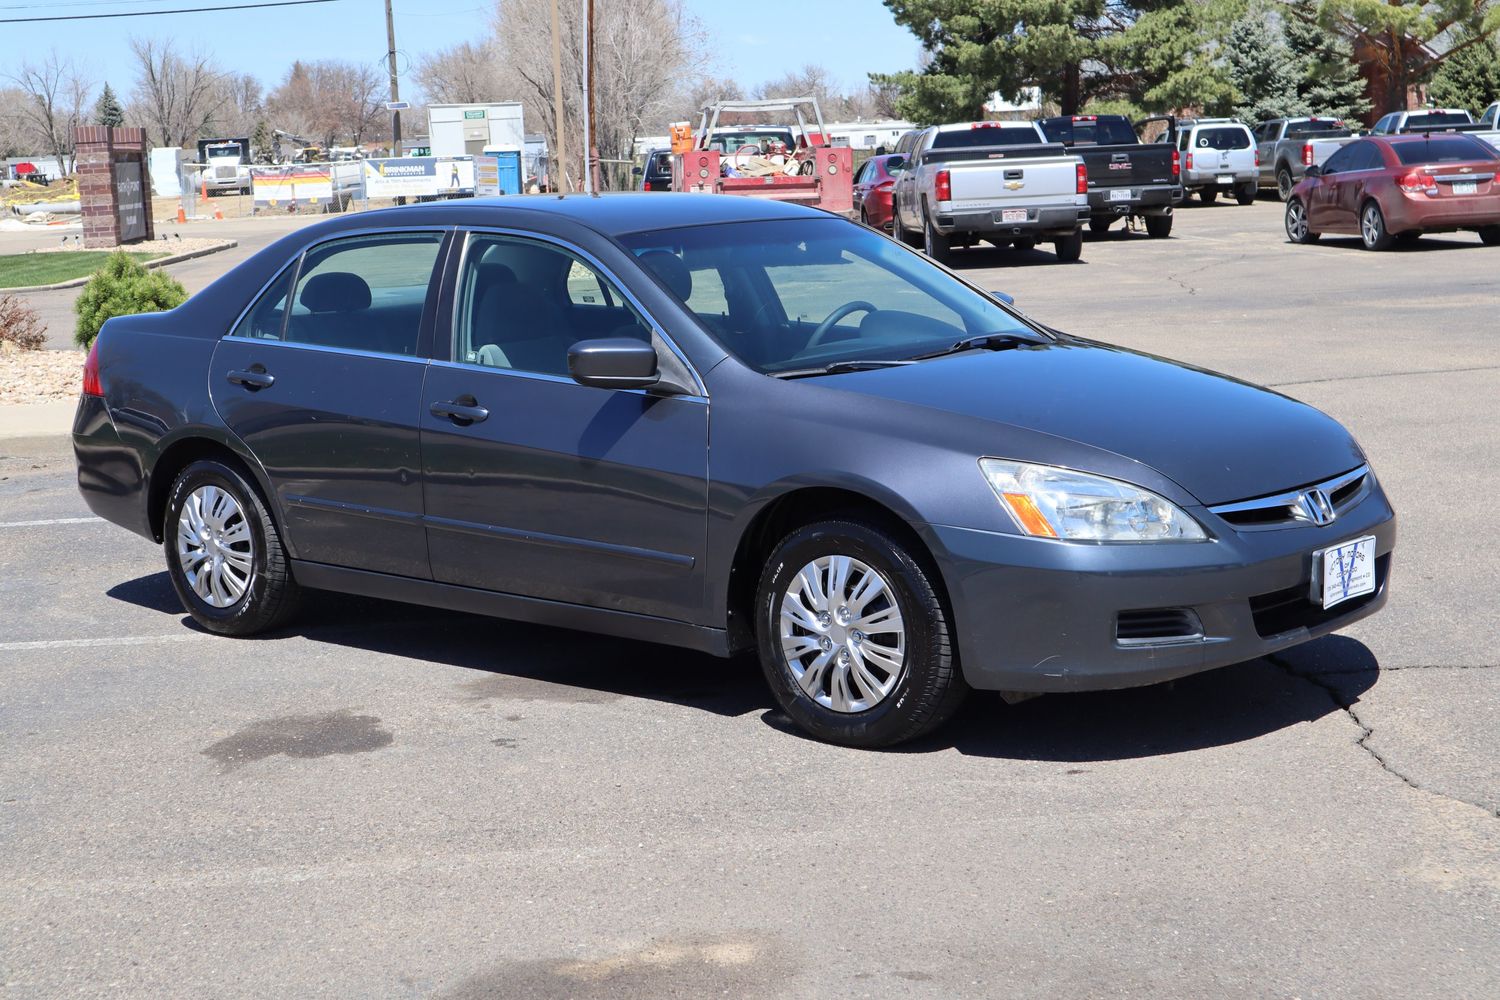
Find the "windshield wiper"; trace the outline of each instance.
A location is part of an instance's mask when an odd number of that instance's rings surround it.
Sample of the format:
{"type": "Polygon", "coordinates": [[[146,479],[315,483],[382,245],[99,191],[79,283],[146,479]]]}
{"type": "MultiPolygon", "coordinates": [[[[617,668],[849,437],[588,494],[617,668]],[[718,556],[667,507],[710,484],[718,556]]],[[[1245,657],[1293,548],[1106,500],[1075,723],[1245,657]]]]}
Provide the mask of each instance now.
{"type": "Polygon", "coordinates": [[[977,349],[1003,350],[1027,346],[1034,346],[1048,344],[1046,340],[1040,338],[1018,334],[997,332],[969,337],[958,341],[946,348],[915,356],[910,360],[919,361],[977,349]]]}
{"type": "Polygon", "coordinates": [[[791,379],[859,371],[912,364],[915,360],[877,359],[857,359],[834,362],[824,366],[767,373],[773,377],[781,379],[791,379]]]}

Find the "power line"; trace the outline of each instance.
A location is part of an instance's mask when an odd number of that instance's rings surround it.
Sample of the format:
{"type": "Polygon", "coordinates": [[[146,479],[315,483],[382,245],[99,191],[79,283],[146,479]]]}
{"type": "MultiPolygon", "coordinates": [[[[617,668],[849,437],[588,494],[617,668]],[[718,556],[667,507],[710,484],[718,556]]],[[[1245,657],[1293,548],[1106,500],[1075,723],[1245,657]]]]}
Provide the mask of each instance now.
{"type": "Polygon", "coordinates": [[[214,12],[320,4],[338,2],[338,0],[276,0],[276,2],[269,2],[242,4],[223,6],[93,14],[63,15],[41,17],[0,19],[0,24],[68,21],[150,16],[207,12],[214,12]]]}

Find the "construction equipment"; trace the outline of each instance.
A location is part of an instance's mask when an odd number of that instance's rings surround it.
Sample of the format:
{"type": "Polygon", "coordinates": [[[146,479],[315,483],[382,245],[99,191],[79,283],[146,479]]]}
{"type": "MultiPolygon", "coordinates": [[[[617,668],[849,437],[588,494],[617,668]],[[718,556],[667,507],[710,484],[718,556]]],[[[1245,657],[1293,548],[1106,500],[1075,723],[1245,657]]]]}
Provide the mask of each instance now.
{"type": "Polygon", "coordinates": [[[750,101],[719,101],[703,107],[690,150],[673,154],[673,191],[742,195],[794,202],[852,216],[852,149],[830,144],[817,99],[807,96],[750,101]],[[797,126],[765,124],[745,125],[724,123],[724,116],[794,116],[797,126]],[[815,127],[810,127],[806,110],[810,109],[815,127]]]}

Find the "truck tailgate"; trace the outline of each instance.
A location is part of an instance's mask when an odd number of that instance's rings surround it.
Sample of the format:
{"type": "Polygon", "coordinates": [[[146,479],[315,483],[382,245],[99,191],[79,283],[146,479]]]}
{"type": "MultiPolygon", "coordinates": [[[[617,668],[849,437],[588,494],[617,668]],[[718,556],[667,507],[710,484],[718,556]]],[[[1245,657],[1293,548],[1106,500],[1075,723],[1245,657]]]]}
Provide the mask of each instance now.
{"type": "Polygon", "coordinates": [[[1175,183],[1172,171],[1173,147],[1167,144],[1123,144],[1104,146],[1072,146],[1072,152],[1082,158],[1087,167],[1090,188],[1134,187],[1175,183]]]}
{"type": "Polygon", "coordinates": [[[1007,207],[1022,207],[1030,205],[1068,203],[1083,196],[1077,195],[1077,158],[1072,156],[1050,156],[984,161],[962,161],[945,165],[950,172],[952,196],[951,206],[955,210],[992,207],[1002,203],[1007,207]]]}

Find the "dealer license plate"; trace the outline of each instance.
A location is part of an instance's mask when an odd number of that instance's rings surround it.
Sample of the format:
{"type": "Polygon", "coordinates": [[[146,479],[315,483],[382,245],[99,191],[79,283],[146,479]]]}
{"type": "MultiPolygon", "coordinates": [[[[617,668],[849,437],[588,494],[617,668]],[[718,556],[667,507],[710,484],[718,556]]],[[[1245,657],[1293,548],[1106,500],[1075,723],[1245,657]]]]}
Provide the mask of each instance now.
{"type": "Polygon", "coordinates": [[[1001,221],[1004,223],[1023,223],[1027,221],[1027,210],[1023,209],[1009,209],[1001,211],[1001,221]]]}
{"type": "Polygon", "coordinates": [[[1477,182],[1456,182],[1452,184],[1452,192],[1456,195],[1471,195],[1477,193],[1477,182]]]}
{"type": "Polygon", "coordinates": [[[1132,193],[1129,189],[1112,189],[1109,196],[1111,201],[1130,201],[1132,193]]]}
{"type": "Polygon", "coordinates": [[[1231,185],[1234,181],[1233,175],[1218,175],[1216,179],[1217,184],[1222,185],[1231,185]]]}
{"type": "Polygon", "coordinates": [[[1372,593],[1375,589],[1375,536],[1366,536],[1314,553],[1315,572],[1321,572],[1321,600],[1323,608],[1330,608],[1349,599],[1372,593]]]}

